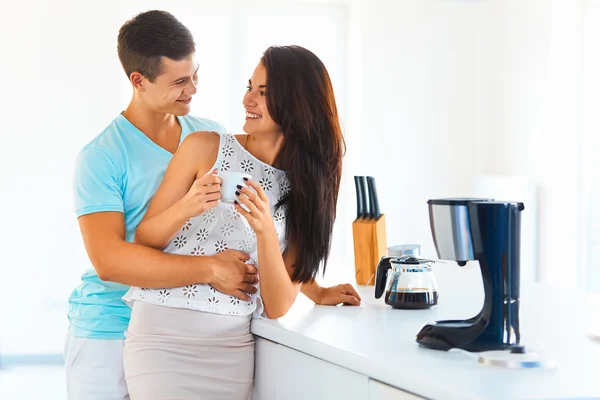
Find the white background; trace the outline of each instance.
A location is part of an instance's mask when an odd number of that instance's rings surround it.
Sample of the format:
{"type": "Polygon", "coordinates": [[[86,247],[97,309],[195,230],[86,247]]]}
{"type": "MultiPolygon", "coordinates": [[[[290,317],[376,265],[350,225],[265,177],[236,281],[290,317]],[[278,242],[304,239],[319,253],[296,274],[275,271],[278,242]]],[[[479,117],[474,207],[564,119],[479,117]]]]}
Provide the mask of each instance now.
{"type": "Polygon", "coordinates": [[[245,85],[264,49],[270,44],[300,44],[312,50],[324,61],[332,77],[348,146],[328,282],[352,281],[354,275],[351,224],[355,211],[352,175],[375,175],[380,193],[381,208],[387,217],[388,244],[421,243],[427,256],[434,256],[426,203],[429,198],[484,194],[492,189],[478,183],[495,181],[494,197],[534,190],[536,203],[523,214],[534,227],[525,250],[533,261],[522,266],[525,276],[558,286],[600,290],[600,233],[598,197],[598,133],[600,129],[600,1],[573,0],[394,0],[318,1],[82,1],[2,0],[0,12],[0,107],[2,126],[0,168],[0,237],[3,250],[0,259],[0,350],[5,354],[57,353],[62,347],[68,296],[89,264],[74,215],[71,185],[75,156],[81,147],[99,133],[128,103],[131,91],[116,54],[116,35],[121,24],[136,13],[155,7],[171,11],[191,29],[197,41],[200,79],[192,113],[222,122],[232,132],[239,132],[243,119],[241,100],[245,85]]]}

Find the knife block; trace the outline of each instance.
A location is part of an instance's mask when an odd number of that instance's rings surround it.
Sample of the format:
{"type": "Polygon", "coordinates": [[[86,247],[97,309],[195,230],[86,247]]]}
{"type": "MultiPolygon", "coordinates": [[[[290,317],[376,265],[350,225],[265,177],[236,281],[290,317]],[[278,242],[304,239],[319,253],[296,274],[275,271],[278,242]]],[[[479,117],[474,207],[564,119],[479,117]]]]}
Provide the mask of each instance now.
{"type": "Polygon", "coordinates": [[[364,218],[357,219],[352,223],[353,231],[353,235],[356,279],[356,283],[360,285],[374,285],[375,279],[376,268],[381,258],[386,255],[387,247],[385,216],[382,214],[377,220],[364,218]]]}

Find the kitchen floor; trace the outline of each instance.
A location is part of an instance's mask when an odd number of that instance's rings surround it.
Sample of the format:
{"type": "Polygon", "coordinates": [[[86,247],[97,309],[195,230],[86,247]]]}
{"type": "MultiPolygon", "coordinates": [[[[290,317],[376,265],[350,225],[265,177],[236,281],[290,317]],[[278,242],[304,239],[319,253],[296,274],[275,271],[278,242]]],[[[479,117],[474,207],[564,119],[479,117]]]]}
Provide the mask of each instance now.
{"type": "Polygon", "coordinates": [[[67,397],[65,384],[64,365],[60,364],[54,364],[52,365],[10,365],[0,368],[0,399],[5,400],[32,400],[36,399],[53,400],[65,400],[67,397]]]}

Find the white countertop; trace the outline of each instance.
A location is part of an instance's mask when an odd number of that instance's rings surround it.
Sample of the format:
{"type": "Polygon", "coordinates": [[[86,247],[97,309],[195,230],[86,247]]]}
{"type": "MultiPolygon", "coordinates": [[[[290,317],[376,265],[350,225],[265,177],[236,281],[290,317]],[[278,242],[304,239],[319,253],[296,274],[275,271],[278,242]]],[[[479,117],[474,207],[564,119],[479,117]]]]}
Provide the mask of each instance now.
{"type": "Polygon", "coordinates": [[[521,344],[555,360],[558,365],[553,369],[509,370],[483,366],[476,359],[457,352],[445,352],[420,348],[415,341],[415,335],[425,323],[436,320],[469,318],[477,314],[481,307],[483,293],[478,263],[470,263],[461,269],[453,263],[436,265],[435,270],[440,294],[439,305],[429,310],[395,310],[385,304],[383,299],[373,299],[373,286],[358,286],[364,303],[359,307],[340,306],[336,307],[317,306],[301,295],[286,317],[275,321],[253,320],[252,332],[256,335],[332,363],[426,398],[443,400],[462,399],[600,399],[600,342],[591,340],[585,335],[592,319],[600,320],[600,308],[587,308],[584,294],[570,290],[564,292],[544,285],[532,283],[522,285],[520,317],[521,329],[521,344]]]}

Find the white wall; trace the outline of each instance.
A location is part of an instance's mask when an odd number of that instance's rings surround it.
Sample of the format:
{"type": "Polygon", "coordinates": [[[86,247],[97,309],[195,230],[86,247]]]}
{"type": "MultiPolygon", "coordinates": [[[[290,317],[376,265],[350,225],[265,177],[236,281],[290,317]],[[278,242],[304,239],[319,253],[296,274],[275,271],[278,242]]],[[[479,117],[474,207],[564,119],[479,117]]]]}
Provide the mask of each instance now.
{"type": "MultiPolygon", "coordinates": [[[[0,107],[3,124],[2,148],[5,154],[0,159],[0,183],[4,189],[0,198],[0,234],[5,250],[0,259],[0,350],[4,353],[34,353],[55,352],[61,349],[67,325],[67,299],[82,274],[90,265],[83,246],[74,212],[71,185],[75,157],[83,145],[93,139],[128,103],[131,91],[116,54],[116,41],[118,30],[122,23],[137,13],[152,8],[166,9],[182,20],[194,33],[198,46],[200,73],[199,88],[193,110],[195,114],[225,123],[230,131],[239,132],[243,119],[242,97],[247,80],[267,45],[295,43],[306,46],[320,56],[329,69],[338,98],[342,118],[346,117],[345,26],[346,17],[344,4],[297,4],[292,2],[194,1],[182,0],[176,1],[152,0],[95,2],[26,0],[20,2],[2,3],[0,49],[2,60],[0,64],[0,107]],[[313,26],[310,32],[305,32],[305,25],[313,26]]],[[[334,253],[343,254],[344,245],[337,235],[334,253]]],[[[338,269],[345,264],[337,261],[338,269]]]]}
{"type": "MultiPolygon", "coordinates": [[[[450,0],[444,1],[377,0],[358,2],[356,24],[360,25],[359,50],[353,50],[363,61],[353,89],[359,96],[351,96],[352,115],[359,112],[360,132],[354,133],[349,151],[351,175],[371,173],[379,178],[383,210],[388,218],[388,243],[415,242],[424,244],[426,253],[434,255],[428,221],[426,200],[433,197],[462,196],[482,193],[476,185],[480,175],[499,181],[511,178],[534,185],[538,192],[524,197],[538,201],[533,207],[527,207],[523,218],[536,220],[537,232],[527,225],[526,262],[522,267],[525,279],[536,279],[556,286],[583,287],[586,279],[587,201],[582,195],[582,145],[584,89],[587,112],[588,161],[595,158],[591,137],[597,136],[597,75],[598,57],[592,57],[600,42],[597,34],[599,1],[593,0],[450,0]],[[585,53],[582,42],[584,15],[587,19],[588,43],[585,53]],[[582,77],[584,56],[588,58],[586,83],[582,77]]],[[[507,187],[505,193],[515,193],[507,187]]]]}
{"type": "Polygon", "coordinates": [[[489,67],[491,87],[487,95],[492,111],[489,121],[490,145],[485,169],[488,174],[493,174],[525,177],[538,184],[539,206],[539,280],[556,286],[577,287],[582,259],[580,255],[583,246],[581,234],[581,151],[582,113],[582,18],[580,1],[571,0],[496,0],[489,3],[485,34],[489,39],[485,55],[490,60],[489,67]]]}
{"type": "MultiPolygon", "coordinates": [[[[388,243],[419,242],[433,251],[428,222],[426,199],[440,196],[468,195],[471,177],[482,172],[483,158],[479,151],[482,139],[472,114],[482,104],[475,99],[479,71],[476,67],[476,3],[456,1],[352,1],[350,57],[347,88],[351,101],[344,123],[348,142],[340,218],[336,228],[336,248],[350,244],[349,227],[354,214],[352,174],[372,174],[377,178],[383,210],[388,218],[388,243]]],[[[11,243],[12,249],[1,283],[4,299],[19,296],[19,283],[26,283],[30,293],[49,292],[44,283],[53,282],[52,292],[60,300],[76,285],[80,274],[88,265],[72,210],[71,186],[72,166],[78,150],[98,132],[127,104],[128,93],[116,55],[114,38],[121,23],[139,10],[165,5],[159,1],[96,3],[61,0],[50,3],[29,0],[10,4],[9,19],[3,27],[11,32],[1,38],[4,54],[14,54],[13,62],[3,67],[9,80],[5,87],[10,96],[2,96],[2,111],[11,116],[5,126],[7,147],[28,158],[16,172],[14,157],[2,157],[0,168],[4,185],[20,195],[3,199],[5,243],[11,243]],[[30,209],[38,217],[29,223],[30,209]],[[50,150],[58,146],[62,149],[54,155],[50,150]],[[35,268],[36,279],[31,283],[30,276],[35,268]],[[22,23],[22,15],[27,15],[27,24],[22,23]],[[22,149],[24,138],[29,150],[22,149]]],[[[337,280],[352,280],[352,249],[349,245],[345,251],[348,257],[331,265],[337,280]]],[[[235,7],[235,2],[208,3],[213,5],[202,10],[208,21],[215,7],[235,7]]],[[[219,37],[235,35],[234,27],[223,24],[219,37]]],[[[200,61],[202,69],[233,67],[200,61]]],[[[188,25],[202,18],[186,14],[183,18],[188,25]]],[[[208,117],[233,120],[228,113],[208,117]]],[[[171,8],[184,9],[190,4],[178,2],[171,8]]],[[[338,91],[344,92],[344,83],[337,82],[338,91]]],[[[231,92],[237,90],[228,85],[222,89],[231,92]]],[[[219,28],[209,25],[206,30],[214,32],[219,28]]],[[[204,107],[211,101],[199,98],[204,107]]]]}
{"type": "MultiPolygon", "coordinates": [[[[424,254],[435,256],[429,224],[427,200],[432,198],[470,195],[472,178],[483,173],[487,140],[483,127],[488,106],[483,100],[486,73],[482,70],[478,50],[480,46],[478,17],[486,3],[467,1],[368,0],[354,3],[353,26],[361,33],[351,39],[351,62],[362,63],[350,80],[350,117],[354,118],[348,143],[348,160],[345,179],[351,180],[353,175],[374,175],[377,181],[382,211],[386,216],[388,244],[417,243],[424,245],[424,254]]],[[[350,183],[346,188],[351,194],[354,188],[350,183]]]]}
{"type": "MultiPolygon", "coordinates": [[[[337,93],[349,102],[340,104],[348,145],[334,248],[340,255],[331,266],[330,281],[352,280],[354,275],[350,225],[354,216],[353,175],[373,175],[377,179],[382,210],[387,216],[388,244],[423,243],[425,256],[434,256],[426,202],[429,198],[472,195],[472,180],[482,175],[523,176],[540,184],[539,277],[546,282],[571,286],[577,285],[576,262],[567,263],[554,256],[579,254],[583,229],[578,211],[580,182],[579,145],[582,120],[581,0],[351,0],[325,2],[348,8],[348,45],[339,44],[337,55],[348,55],[347,71],[333,77],[337,93]]],[[[73,213],[71,189],[72,166],[78,150],[105,126],[127,103],[130,93],[116,56],[115,39],[120,24],[137,12],[154,7],[197,8],[200,2],[187,0],[169,4],[156,0],[97,3],[62,0],[50,1],[28,0],[3,4],[0,14],[0,51],[3,58],[0,67],[0,112],[2,117],[4,157],[0,157],[0,184],[3,188],[0,207],[0,238],[5,246],[0,265],[0,336],[6,324],[25,333],[37,329],[35,315],[44,301],[56,301],[56,313],[46,310],[42,325],[67,326],[63,303],[88,264],[73,213]]],[[[238,1],[203,2],[201,13],[185,13],[182,19],[215,40],[207,44],[199,41],[206,51],[218,55],[216,62],[201,62],[201,91],[212,96],[198,96],[196,103],[202,115],[236,125],[235,110],[217,106],[239,90],[231,83],[215,86],[209,76],[243,67],[219,63],[219,59],[243,50],[226,45],[243,29],[251,29],[252,22],[239,26],[214,17],[221,8],[237,9],[238,1]]],[[[60,337],[39,336],[37,350],[56,349],[60,337]]],[[[586,130],[591,136],[598,124],[590,117],[586,130]]],[[[245,3],[245,13],[252,13],[253,4],[268,5],[274,2],[245,3]]],[[[599,62],[591,59],[585,69],[590,75],[599,62]]],[[[269,37],[248,35],[248,45],[269,37]]],[[[595,101],[598,91],[588,90],[585,98],[595,101]]],[[[325,62],[343,70],[332,57],[325,62]]],[[[591,34],[596,20],[588,20],[591,34]]],[[[297,3],[279,1],[292,7],[297,3]]]]}
{"type": "MultiPolygon", "coordinates": [[[[11,154],[0,159],[0,179],[9,194],[2,198],[2,240],[10,248],[0,265],[0,304],[8,304],[26,296],[17,307],[1,306],[2,319],[21,332],[34,331],[38,320],[26,316],[39,315],[41,304],[56,301],[56,313],[45,310],[45,324],[66,326],[65,301],[88,264],[72,209],[71,179],[74,160],[80,147],[93,138],[127,103],[130,93],[116,56],[115,36],[121,23],[136,13],[154,7],[166,7],[174,12],[181,11],[184,22],[215,36],[214,43],[198,43],[219,55],[214,63],[200,60],[205,76],[212,76],[222,69],[239,68],[218,62],[221,56],[239,51],[234,48],[222,49],[241,29],[215,17],[219,8],[237,8],[236,2],[203,2],[202,13],[183,12],[198,2],[180,1],[175,4],[153,1],[94,3],[65,0],[46,2],[32,0],[10,3],[0,39],[2,54],[10,55],[9,62],[2,65],[3,92],[0,98],[4,124],[4,144],[11,154]]],[[[352,174],[371,174],[377,178],[383,212],[387,215],[389,244],[415,242],[424,244],[427,254],[434,254],[425,201],[432,197],[469,195],[472,177],[483,173],[485,137],[480,133],[486,104],[479,100],[484,75],[478,65],[477,13],[481,13],[481,3],[466,1],[374,1],[330,2],[350,5],[349,45],[340,47],[340,54],[349,53],[348,81],[333,76],[340,103],[348,146],[334,252],[346,253],[331,264],[331,281],[352,280],[354,275],[350,228],[354,213],[352,174]],[[344,105],[345,90],[351,102],[344,105]]],[[[205,117],[236,122],[234,115],[210,104],[221,104],[224,90],[230,98],[238,90],[230,83],[214,89],[208,79],[201,79],[202,93],[213,93],[197,99],[205,117]]],[[[61,326],[35,343],[37,351],[56,348],[63,330],[61,326]]],[[[0,342],[19,351],[32,350],[0,338],[0,342]]]]}
{"type": "Polygon", "coordinates": [[[584,247],[582,253],[584,264],[587,268],[580,274],[585,288],[600,293],[600,160],[598,153],[600,146],[600,89],[600,22],[600,1],[595,0],[582,1],[583,29],[583,109],[582,170],[582,197],[581,208],[583,212],[583,221],[582,232],[584,247]]]}
{"type": "Polygon", "coordinates": [[[4,19],[0,41],[2,89],[0,96],[3,155],[0,159],[0,182],[2,189],[0,212],[3,250],[0,261],[0,341],[5,349],[17,345],[14,341],[20,337],[37,337],[36,342],[19,344],[19,351],[56,349],[56,343],[62,343],[62,335],[67,326],[65,301],[88,263],[74,216],[71,186],[74,161],[79,149],[107,124],[124,106],[120,100],[120,76],[114,42],[104,38],[114,36],[121,21],[115,10],[97,3],[61,0],[52,2],[26,1],[4,3],[1,13],[4,19]]]}

